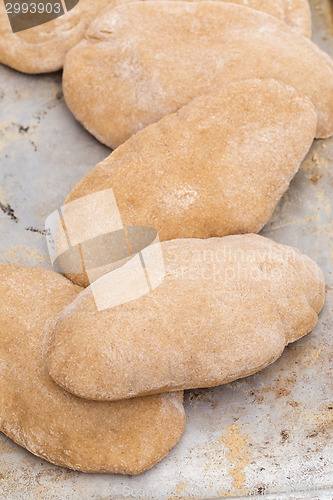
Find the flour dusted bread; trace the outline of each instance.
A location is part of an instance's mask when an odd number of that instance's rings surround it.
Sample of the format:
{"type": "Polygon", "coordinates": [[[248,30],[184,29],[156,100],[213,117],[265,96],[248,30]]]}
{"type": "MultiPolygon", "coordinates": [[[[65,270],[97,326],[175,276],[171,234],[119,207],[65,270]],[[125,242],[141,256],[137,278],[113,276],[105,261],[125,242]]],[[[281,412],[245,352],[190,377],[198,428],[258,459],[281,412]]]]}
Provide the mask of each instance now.
{"type": "MultiPolygon", "coordinates": [[[[26,73],[38,73],[54,71],[62,68],[66,53],[82,39],[89,24],[106,6],[112,8],[118,5],[130,3],[132,0],[80,0],[78,5],[63,16],[42,25],[20,32],[13,34],[5,9],[4,2],[0,2],[0,62],[26,73]]],[[[244,5],[262,11],[286,22],[304,36],[310,36],[311,30],[311,19],[309,10],[306,6],[308,0],[233,0],[233,3],[244,5]]],[[[218,2],[227,0],[214,0],[218,2]]]]}
{"type": "Polygon", "coordinates": [[[16,442],[38,456],[58,465],[87,472],[108,472],[136,474],[149,468],[166,455],[170,448],[174,446],[180,437],[184,427],[184,412],[181,393],[169,394],[113,403],[99,403],[86,401],[73,396],[54,383],[48,374],[45,359],[50,334],[61,311],[77,297],[81,289],[56,273],[42,269],[0,264],[0,430],[16,442]]]}
{"type": "Polygon", "coordinates": [[[264,13],[239,5],[220,2],[156,2],[147,1],[122,5],[104,12],[90,26],[84,39],[68,53],[65,63],[63,83],[65,99],[70,109],[76,117],[97,139],[114,149],[136,132],[166,115],[176,111],[195,97],[232,82],[252,78],[275,78],[291,85],[310,98],[315,106],[318,117],[317,137],[327,137],[333,133],[333,66],[330,58],[309,40],[302,37],[284,23],[264,13]]]}
{"type": "MultiPolygon", "coordinates": [[[[135,135],[89,172],[67,197],[67,203],[97,192],[112,188],[124,226],[143,226],[155,228],[161,240],[190,237],[204,238],[240,233],[259,232],[270,217],[280,198],[286,190],[313,141],[316,127],[316,116],[313,106],[309,100],[287,85],[271,80],[250,80],[231,84],[222,89],[197,98],[176,113],[166,117],[135,135]]],[[[89,230],[103,218],[107,220],[110,209],[106,204],[104,211],[101,205],[97,217],[89,219],[89,230]]],[[[68,277],[77,283],[88,285],[88,281],[81,276],[69,273],[68,277]]],[[[72,225],[78,234],[82,233],[82,219],[74,218],[72,225]]]]}
{"type": "Polygon", "coordinates": [[[222,238],[176,240],[162,243],[165,262],[165,279],[159,287],[138,299],[104,311],[97,311],[90,287],[63,313],[56,326],[48,360],[48,367],[53,378],[68,390],[85,398],[110,400],[166,391],[219,385],[254,373],[270,364],[280,356],[285,346],[309,332],[315,325],[324,301],[324,280],[322,272],[313,261],[292,248],[283,246],[257,235],[243,235],[222,238]]]}
{"type": "Polygon", "coordinates": [[[0,2],[0,62],[20,71],[27,73],[41,73],[55,71],[62,68],[66,53],[82,39],[89,24],[106,6],[117,3],[113,0],[80,0],[77,6],[64,15],[44,24],[19,32],[13,34],[6,12],[4,2],[0,2]]]}

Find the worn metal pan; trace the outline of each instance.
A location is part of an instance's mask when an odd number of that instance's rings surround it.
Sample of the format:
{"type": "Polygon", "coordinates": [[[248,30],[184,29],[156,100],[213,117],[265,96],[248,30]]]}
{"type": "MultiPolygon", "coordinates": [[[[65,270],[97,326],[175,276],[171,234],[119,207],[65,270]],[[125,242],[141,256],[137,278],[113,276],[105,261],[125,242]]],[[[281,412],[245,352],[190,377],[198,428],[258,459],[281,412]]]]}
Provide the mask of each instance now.
{"type": "MultiPolygon", "coordinates": [[[[327,276],[327,301],[314,333],[287,348],[279,360],[259,374],[215,389],[190,391],[186,394],[187,427],[181,441],[162,462],[141,476],[88,475],[59,468],[35,457],[0,434],[0,498],[13,500],[60,499],[121,499],[126,498],[167,500],[254,496],[267,494],[270,499],[285,498],[333,498],[333,380],[332,375],[333,347],[333,139],[316,142],[263,233],[277,241],[297,247],[317,261],[327,276]]],[[[1,66],[0,71],[0,261],[50,267],[43,230],[45,217],[63,203],[64,197],[80,178],[98,162],[109,154],[109,150],[97,142],[77,124],[66,108],[62,95],[60,73],[43,76],[26,76],[1,66]]],[[[333,7],[329,0],[312,0],[314,40],[333,56],[333,7]]]]}

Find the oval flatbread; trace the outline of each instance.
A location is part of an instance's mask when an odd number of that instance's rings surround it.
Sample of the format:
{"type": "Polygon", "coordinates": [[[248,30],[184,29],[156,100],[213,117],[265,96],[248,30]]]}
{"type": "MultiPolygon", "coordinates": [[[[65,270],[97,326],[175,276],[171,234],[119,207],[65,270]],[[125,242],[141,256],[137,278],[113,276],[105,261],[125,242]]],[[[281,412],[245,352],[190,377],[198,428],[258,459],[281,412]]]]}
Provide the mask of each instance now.
{"type": "Polygon", "coordinates": [[[149,468],[164,457],[177,442],[183,432],[185,419],[181,393],[169,394],[123,402],[109,403],[89,402],[71,395],[56,384],[48,375],[45,358],[52,330],[61,311],[76,298],[81,290],[63,277],[53,272],[38,268],[18,267],[6,264],[0,264],[0,430],[17,443],[36,455],[58,465],[86,472],[109,472],[129,474],[137,474],[149,468]]]}
{"type": "Polygon", "coordinates": [[[291,85],[310,98],[316,108],[318,119],[317,137],[327,137],[333,134],[333,66],[330,58],[309,40],[302,37],[284,23],[264,13],[238,5],[220,2],[162,2],[139,2],[108,9],[91,24],[84,40],[68,53],[64,68],[63,86],[66,102],[77,119],[100,141],[113,148],[118,146],[139,130],[173,112],[199,95],[232,82],[252,78],[275,78],[291,85]]]}
{"type": "MultiPolygon", "coordinates": [[[[286,345],[308,333],[315,325],[324,302],[325,288],[323,273],[313,261],[296,250],[257,235],[244,235],[221,238],[175,240],[162,243],[165,265],[165,278],[157,288],[135,300],[98,312],[90,286],[62,316],[56,326],[48,360],[48,366],[52,377],[69,391],[86,398],[112,400],[172,390],[216,386],[253,374],[274,361],[281,355],[286,345]]],[[[109,293],[113,272],[101,278],[105,283],[104,294],[109,293]]]]}
{"type": "MultiPolygon", "coordinates": [[[[288,187],[313,141],[317,121],[312,103],[293,88],[273,80],[248,80],[228,85],[222,89],[197,98],[179,111],[146,128],[131,138],[85,176],[67,197],[66,203],[83,198],[80,206],[84,211],[86,204],[83,197],[99,192],[98,213],[87,210],[87,215],[79,218],[79,207],[75,216],[64,223],[73,234],[84,235],[87,219],[90,233],[98,234],[97,228],[111,217],[110,206],[104,199],[103,191],[112,189],[124,226],[143,226],[155,228],[161,241],[176,238],[206,238],[240,233],[259,232],[269,219],[277,203],[288,187]]],[[[76,283],[88,285],[87,280],[62,266],[62,271],[76,283]]]]}
{"type": "MultiPolygon", "coordinates": [[[[4,3],[0,1],[0,62],[25,73],[40,73],[54,71],[62,68],[66,53],[82,39],[89,24],[100,12],[104,8],[108,6],[112,7],[125,3],[130,3],[131,0],[80,0],[78,5],[66,14],[50,22],[13,34],[5,9],[4,3]]],[[[247,6],[267,13],[288,23],[302,34],[306,36],[310,36],[311,19],[309,10],[306,6],[308,0],[233,0],[233,3],[247,6]],[[282,3],[287,4],[286,8],[282,3]],[[293,7],[295,3],[297,8],[293,7]]]]}

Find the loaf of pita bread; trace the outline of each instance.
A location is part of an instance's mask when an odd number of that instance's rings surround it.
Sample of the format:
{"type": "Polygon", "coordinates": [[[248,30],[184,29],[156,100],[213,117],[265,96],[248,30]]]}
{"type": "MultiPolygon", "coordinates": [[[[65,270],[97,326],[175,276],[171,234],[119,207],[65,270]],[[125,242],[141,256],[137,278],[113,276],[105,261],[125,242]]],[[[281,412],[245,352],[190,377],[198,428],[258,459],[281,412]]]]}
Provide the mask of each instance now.
{"type": "MultiPolygon", "coordinates": [[[[266,367],[281,355],[286,345],[306,335],[315,325],[324,302],[325,288],[323,273],[313,261],[296,250],[257,235],[240,235],[205,240],[181,239],[162,243],[165,267],[164,278],[159,286],[135,299],[104,310],[96,310],[96,290],[105,297],[121,287],[127,264],[115,272],[101,278],[83,292],[70,307],[64,310],[56,325],[48,357],[49,372],[56,382],[71,392],[85,398],[97,400],[116,400],[182,389],[216,386],[250,375],[266,367]]],[[[134,280],[132,287],[137,288],[134,280]]]]}
{"type": "Polygon", "coordinates": [[[85,128],[99,140],[112,148],[116,148],[139,130],[176,111],[195,97],[232,82],[252,78],[272,78],[285,82],[310,98],[315,106],[318,117],[317,137],[327,137],[333,134],[333,65],[331,59],[312,42],[301,36],[283,22],[265,13],[232,3],[202,1],[198,2],[145,1],[123,5],[104,11],[90,26],[84,39],[68,53],[64,67],[63,84],[64,94],[68,107],[85,128]]]}
{"type": "Polygon", "coordinates": [[[17,443],[36,455],[57,465],[86,472],[106,472],[130,474],[137,474],[151,467],[165,456],[178,441],[184,429],[185,417],[181,393],[169,394],[113,403],[102,403],[87,401],[71,395],[56,384],[50,377],[47,371],[45,357],[53,328],[61,311],[77,297],[82,290],[58,274],[41,268],[18,267],[0,263],[0,430],[17,443]]]}
{"type": "MultiPolygon", "coordinates": [[[[110,205],[103,195],[112,190],[124,227],[143,226],[155,229],[160,240],[191,237],[202,238],[242,233],[259,232],[269,219],[277,203],[288,187],[310,147],[314,138],[317,120],[312,103],[295,89],[274,80],[248,80],[231,84],[194,100],[179,111],[166,117],[135,135],[86,175],[71,192],[66,200],[65,221],[69,237],[62,237],[66,252],[68,238],[76,255],[79,267],[61,264],[62,271],[74,282],[86,286],[90,282],[81,265],[81,251],[89,234],[97,235],[104,221],[112,220],[110,205]],[[69,215],[73,204],[75,209],[74,217],[69,215]]],[[[103,260],[101,240],[96,240],[96,244],[90,254],[96,255],[96,262],[84,263],[85,268],[97,267],[103,260]]]]}
{"type": "MultiPolygon", "coordinates": [[[[13,34],[9,20],[7,16],[4,3],[0,1],[0,62],[25,73],[41,73],[55,71],[62,68],[66,54],[74,46],[81,41],[90,22],[106,7],[112,8],[121,4],[130,3],[132,0],[80,0],[78,5],[64,15],[46,23],[13,34]]],[[[243,5],[262,11],[284,21],[303,36],[311,37],[311,15],[307,0],[232,0],[232,3],[243,5]]],[[[214,0],[218,2],[227,0],[214,0]]]]}

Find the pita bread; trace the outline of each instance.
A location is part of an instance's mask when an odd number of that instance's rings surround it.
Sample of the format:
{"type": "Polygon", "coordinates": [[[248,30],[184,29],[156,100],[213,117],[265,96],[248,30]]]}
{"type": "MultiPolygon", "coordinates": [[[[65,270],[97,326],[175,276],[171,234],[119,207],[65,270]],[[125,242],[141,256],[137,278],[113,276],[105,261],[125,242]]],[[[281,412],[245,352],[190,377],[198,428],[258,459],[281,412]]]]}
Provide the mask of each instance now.
{"type": "MultiPolygon", "coordinates": [[[[85,176],[67,197],[66,204],[94,193],[100,193],[98,216],[95,208],[87,212],[83,219],[79,217],[79,212],[72,217],[71,230],[80,235],[85,233],[83,227],[90,212],[94,216],[89,218],[89,233],[104,220],[110,218],[110,208],[102,199],[104,190],[112,189],[124,226],[142,226],[155,228],[161,241],[177,238],[206,238],[240,233],[259,232],[269,219],[279,200],[286,190],[312,143],[316,127],[316,116],[312,103],[294,89],[282,83],[271,80],[248,80],[232,84],[196,99],[179,111],[146,128],[131,138],[85,176]]],[[[71,273],[63,267],[63,272],[76,283],[88,285],[89,281],[79,274],[71,273]]]]}
{"type": "Polygon", "coordinates": [[[56,326],[48,360],[50,375],[69,391],[86,398],[112,400],[173,390],[215,386],[248,376],[266,367],[281,355],[285,346],[309,332],[315,325],[324,302],[325,290],[323,274],[316,264],[298,251],[257,235],[243,235],[222,238],[174,240],[162,243],[165,265],[165,278],[161,285],[151,292],[133,301],[102,311],[97,311],[90,286],[75,302],[72,307],[64,311],[56,326]]]}
{"type": "Polygon", "coordinates": [[[317,137],[326,137],[333,134],[333,66],[329,57],[310,41],[297,34],[284,23],[264,13],[229,3],[215,2],[152,2],[147,1],[123,5],[106,11],[91,24],[84,39],[68,53],[64,68],[63,86],[65,98],[68,106],[78,120],[100,141],[114,149],[139,130],[177,110],[197,96],[232,82],[252,78],[275,78],[291,85],[310,98],[316,108],[318,119],[317,137]]]}
{"type": "Polygon", "coordinates": [[[45,358],[50,335],[60,311],[76,298],[81,290],[63,277],[53,272],[38,268],[18,267],[1,263],[0,268],[0,416],[0,430],[17,443],[36,455],[58,465],[86,472],[109,472],[129,474],[136,474],[149,468],[164,457],[177,442],[183,432],[185,419],[181,393],[169,394],[114,403],[95,403],[76,398],[54,383],[47,372],[45,358]]]}
{"type": "MultiPolygon", "coordinates": [[[[0,62],[25,73],[40,73],[54,71],[62,68],[66,53],[82,39],[90,22],[107,6],[111,8],[124,3],[128,3],[132,0],[80,0],[79,4],[65,15],[54,20],[34,28],[13,34],[10,25],[5,9],[4,4],[0,1],[0,62]]],[[[306,0],[233,0],[234,3],[247,6],[267,13],[282,20],[286,20],[289,24],[305,36],[310,36],[311,19],[309,10],[306,6],[306,0]],[[281,2],[288,3],[286,12],[281,2]],[[298,7],[293,9],[294,3],[298,7]]]]}

